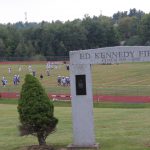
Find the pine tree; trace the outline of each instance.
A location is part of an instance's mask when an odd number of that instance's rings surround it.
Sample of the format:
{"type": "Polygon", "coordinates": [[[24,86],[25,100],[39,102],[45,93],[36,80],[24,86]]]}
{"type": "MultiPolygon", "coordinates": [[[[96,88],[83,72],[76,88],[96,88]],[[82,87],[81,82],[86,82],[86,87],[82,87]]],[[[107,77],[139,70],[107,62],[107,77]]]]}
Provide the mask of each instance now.
{"type": "Polygon", "coordinates": [[[31,135],[29,134],[36,136],[38,139],[39,145],[46,145],[46,139],[49,134],[56,130],[56,126],[58,122],[58,119],[54,117],[54,108],[53,104],[49,99],[44,89],[40,83],[37,78],[29,74],[25,76],[25,82],[22,86],[20,98],[18,102],[18,109],[20,122],[21,124],[19,125],[20,135],[22,136],[27,135],[31,135]]]}

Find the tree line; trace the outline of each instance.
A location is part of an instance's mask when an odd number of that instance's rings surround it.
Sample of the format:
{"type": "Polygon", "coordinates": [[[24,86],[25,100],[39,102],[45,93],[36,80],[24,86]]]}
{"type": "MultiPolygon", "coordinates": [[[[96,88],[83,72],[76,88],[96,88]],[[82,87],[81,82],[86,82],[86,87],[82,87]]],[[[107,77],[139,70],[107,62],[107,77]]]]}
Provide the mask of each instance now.
{"type": "Polygon", "coordinates": [[[111,17],[101,15],[97,16],[90,17],[89,15],[85,15],[83,19],[77,19],[70,21],[63,22],[59,20],[50,22],[43,21],[39,23],[33,22],[19,22],[12,24],[11,23],[5,24],[0,24],[0,57],[11,57],[18,58],[16,57],[39,59],[44,58],[47,56],[68,56],[70,51],[77,50],[92,49],[96,48],[113,46],[126,45],[132,46],[137,45],[135,46],[142,45],[150,45],[150,14],[147,14],[140,10],[134,8],[127,11],[121,12],[119,11],[111,17]]]}

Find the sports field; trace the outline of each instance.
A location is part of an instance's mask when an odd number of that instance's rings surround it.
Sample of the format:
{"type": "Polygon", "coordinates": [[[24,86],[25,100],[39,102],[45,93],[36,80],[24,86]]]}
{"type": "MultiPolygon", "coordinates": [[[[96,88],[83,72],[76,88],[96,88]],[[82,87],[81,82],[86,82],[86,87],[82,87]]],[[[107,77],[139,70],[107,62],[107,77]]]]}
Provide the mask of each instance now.
{"type": "MultiPolygon", "coordinates": [[[[94,116],[95,132],[96,142],[100,144],[102,150],[150,150],[150,127],[149,129],[150,119],[149,115],[150,113],[149,104],[122,104],[98,103],[94,109],[94,116]]],[[[130,64],[108,65],[96,65],[92,66],[93,86],[93,90],[95,95],[100,95],[141,96],[150,96],[150,63],[128,63],[130,64]]],[[[31,136],[20,137],[19,132],[17,127],[19,123],[18,117],[16,100],[2,100],[0,106],[0,150],[25,150],[25,147],[31,145],[38,144],[36,138],[31,136]]],[[[55,106],[55,115],[59,120],[57,132],[51,135],[47,139],[47,143],[53,145],[56,149],[65,148],[68,144],[72,143],[72,125],[71,110],[70,103],[61,103],[55,106]]],[[[36,68],[37,78],[41,79],[39,77],[42,72],[44,76],[43,80],[40,80],[47,92],[56,93],[70,93],[70,87],[63,87],[57,85],[57,75],[68,76],[69,74],[64,64],[60,65],[57,69],[51,69],[51,76],[46,76],[46,64],[40,63],[42,64],[32,64],[32,68],[36,68]]],[[[6,77],[8,81],[8,85],[4,87],[0,86],[0,92],[19,92],[21,88],[25,74],[29,73],[28,68],[29,64],[11,64],[12,72],[10,75],[8,72],[8,67],[10,67],[10,64],[6,64],[4,65],[0,65],[0,75],[6,77]],[[12,79],[14,75],[19,73],[21,80],[20,85],[14,86],[12,79]],[[18,69],[20,65],[21,65],[22,69],[20,73],[18,69]]]]}
{"type": "MultiPolygon", "coordinates": [[[[114,65],[93,65],[92,68],[93,87],[93,91],[94,95],[105,95],[126,96],[149,96],[150,94],[150,63],[144,63],[133,63],[114,65]]],[[[36,76],[40,79],[39,77],[41,73],[42,73],[44,77],[43,80],[40,80],[45,89],[48,93],[65,94],[70,94],[70,87],[66,87],[58,86],[57,83],[57,77],[58,75],[63,76],[69,76],[69,71],[66,70],[66,65],[62,63],[63,64],[59,64],[57,69],[54,69],[56,68],[50,70],[50,76],[46,76],[46,63],[41,63],[37,64],[30,64],[32,65],[32,69],[36,70],[36,76]]],[[[0,64],[0,75],[1,79],[4,75],[8,81],[8,85],[4,87],[0,86],[0,92],[20,92],[21,86],[24,80],[25,74],[29,73],[28,69],[29,63],[27,64],[22,64],[18,62],[16,63],[18,64],[0,64]],[[15,86],[13,84],[13,76],[19,74],[21,79],[21,83],[19,85],[15,86]],[[11,66],[12,70],[11,74],[8,73],[8,68],[11,66]],[[22,70],[20,71],[17,69],[21,66],[22,70]]]]}
{"type": "MultiPolygon", "coordinates": [[[[94,108],[94,114],[95,134],[96,140],[100,145],[102,150],[150,150],[150,130],[149,126],[150,120],[149,113],[150,115],[150,109],[146,108],[126,108],[122,109],[118,107],[119,108],[94,108]]],[[[0,150],[25,150],[24,147],[38,144],[36,137],[30,136],[20,137],[19,132],[17,127],[19,123],[17,109],[17,104],[0,104],[0,131],[1,129],[0,136],[0,150]]],[[[55,106],[55,115],[59,120],[56,132],[47,138],[47,143],[52,145],[56,148],[65,148],[68,144],[72,143],[72,126],[71,111],[71,107],[64,107],[66,106],[61,107],[55,106]]]]}

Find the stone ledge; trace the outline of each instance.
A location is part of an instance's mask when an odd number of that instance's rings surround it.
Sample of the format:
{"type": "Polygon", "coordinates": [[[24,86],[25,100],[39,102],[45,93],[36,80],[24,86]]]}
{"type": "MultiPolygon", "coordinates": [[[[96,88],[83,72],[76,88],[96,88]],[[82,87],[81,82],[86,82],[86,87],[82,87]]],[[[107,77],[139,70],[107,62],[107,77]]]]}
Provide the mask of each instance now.
{"type": "Polygon", "coordinates": [[[71,144],[67,146],[67,150],[76,150],[85,149],[83,150],[88,149],[94,149],[99,150],[100,148],[99,143],[95,143],[97,144],[85,146],[83,145],[84,146],[80,145],[81,146],[71,144]]]}

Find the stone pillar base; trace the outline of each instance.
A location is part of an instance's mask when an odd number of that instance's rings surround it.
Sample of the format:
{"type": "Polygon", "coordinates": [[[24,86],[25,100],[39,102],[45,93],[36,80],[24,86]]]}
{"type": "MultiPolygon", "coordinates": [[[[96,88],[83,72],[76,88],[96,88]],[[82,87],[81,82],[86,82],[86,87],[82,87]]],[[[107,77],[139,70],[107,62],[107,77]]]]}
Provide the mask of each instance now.
{"type": "Polygon", "coordinates": [[[67,149],[70,150],[77,150],[88,149],[92,149],[99,150],[100,148],[99,143],[95,143],[97,144],[86,146],[80,146],[71,144],[67,146],[67,149]]]}

